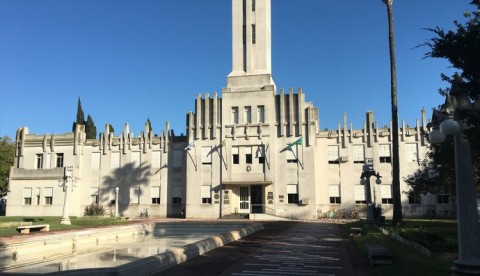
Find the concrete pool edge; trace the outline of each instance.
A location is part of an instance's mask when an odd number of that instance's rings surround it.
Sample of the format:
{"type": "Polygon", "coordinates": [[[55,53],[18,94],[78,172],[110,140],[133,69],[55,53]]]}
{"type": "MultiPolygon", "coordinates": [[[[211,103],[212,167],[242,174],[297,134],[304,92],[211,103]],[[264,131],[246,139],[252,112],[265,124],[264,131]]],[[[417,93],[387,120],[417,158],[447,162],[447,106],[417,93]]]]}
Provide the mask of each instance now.
{"type": "MultiPolygon", "coordinates": [[[[251,223],[238,229],[232,230],[224,234],[214,235],[210,237],[184,246],[176,249],[171,250],[149,257],[134,261],[130,263],[115,267],[103,268],[92,268],[45,273],[35,275],[133,275],[137,276],[142,275],[149,275],[163,270],[196,257],[216,248],[223,246],[229,243],[242,238],[256,232],[264,229],[263,224],[259,223],[251,223]]],[[[19,275],[18,273],[0,273],[0,275],[19,275]]]]}

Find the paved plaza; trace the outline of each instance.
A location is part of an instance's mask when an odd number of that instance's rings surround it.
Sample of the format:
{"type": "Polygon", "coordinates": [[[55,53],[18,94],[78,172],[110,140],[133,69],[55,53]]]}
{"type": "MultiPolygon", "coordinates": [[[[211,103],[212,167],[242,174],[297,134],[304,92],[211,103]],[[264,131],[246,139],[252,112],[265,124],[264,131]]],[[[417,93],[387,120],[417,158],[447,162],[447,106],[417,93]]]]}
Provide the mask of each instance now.
{"type": "Polygon", "coordinates": [[[300,276],[319,275],[372,275],[367,259],[358,252],[348,238],[343,238],[336,224],[331,223],[313,222],[264,222],[265,230],[253,234],[243,239],[214,250],[208,253],[159,273],[156,275],[237,275],[242,276],[265,275],[296,275],[300,276]]]}

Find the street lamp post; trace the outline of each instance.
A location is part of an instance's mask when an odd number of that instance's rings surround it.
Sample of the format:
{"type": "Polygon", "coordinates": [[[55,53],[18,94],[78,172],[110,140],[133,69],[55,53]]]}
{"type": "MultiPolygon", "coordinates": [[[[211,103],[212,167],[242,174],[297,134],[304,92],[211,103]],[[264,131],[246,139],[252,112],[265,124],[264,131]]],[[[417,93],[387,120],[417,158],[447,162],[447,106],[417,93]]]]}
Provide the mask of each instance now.
{"type": "Polygon", "coordinates": [[[365,185],[366,189],[365,188],[367,207],[367,214],[365,227],[370,227],[374,225],[375,225],[374,219],[373,216],[373,209],[374,207],[372,201],[371,193],[370,178],[371,176],[375,176],[377,178],[376,180],[376,184],[381,184],[381,177],[379,173],[374,170],[373,163],[373,159],[371,158],[367,158],[364,165],[363,166],[363,170],[360,178],[362,183],[360,184],[365,185]]]}
{"type": "Polygon", "coordinates": [[[68,213],[69,197],[70,191],[69,193],[70,188],[73,192],[73,189],[76,185],[76,180],[74,176],[73,170],[73,166],[69,166],[65,167],[64,175],[63,179],[59,180],[59,186],[63,187],[65,193],[63,211],[62,217],[60,223],[61,224],[71,225],[71,224],[68,213]]]}
{"type": "Polygon", "coordinates": [[[468,112],[474,109],[480,110],[480,101],[471,104],[465,92],[458,87],[458,79],[452,85],[451,92],[446,98],[445,104],[438,110],[434,109],[431,122],[429,125],[432,129],[429,134],[430,143],[441,143],[445,140],[446,136],[454,136],[456,195],[457,200],[458,246],[459,256],[458,260],[454,261],[454,266],[452,267],[453,275],[480,275],[480,229],[479,220],[475,195],[475,185],[473,179],[473,169],[471,157],[470,144],[464,137],[463,130],[467,127],[464,121],[459,116],[460,113],[468,112]]]}

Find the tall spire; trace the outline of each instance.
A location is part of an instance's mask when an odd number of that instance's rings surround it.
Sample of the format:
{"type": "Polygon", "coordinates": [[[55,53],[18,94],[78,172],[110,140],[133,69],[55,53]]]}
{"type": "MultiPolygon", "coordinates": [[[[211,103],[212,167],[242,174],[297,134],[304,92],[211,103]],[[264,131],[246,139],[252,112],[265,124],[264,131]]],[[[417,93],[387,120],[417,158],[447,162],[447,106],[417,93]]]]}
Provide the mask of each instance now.
{"type": "Polygon", "coordinates": [[[274,85],[271,75],[271,0],[232,0],[232,70],[227,79],[227,87],[234,91],[258,90],[267,85],[274,85]]]}

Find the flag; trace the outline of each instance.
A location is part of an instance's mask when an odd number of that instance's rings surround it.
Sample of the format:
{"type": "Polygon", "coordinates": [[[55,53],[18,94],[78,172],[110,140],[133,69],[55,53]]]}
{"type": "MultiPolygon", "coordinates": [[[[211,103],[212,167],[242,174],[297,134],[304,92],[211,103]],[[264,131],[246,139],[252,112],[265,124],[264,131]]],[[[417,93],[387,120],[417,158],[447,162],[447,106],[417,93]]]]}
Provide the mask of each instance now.
{"type": "Polygon", "coordinates": [[[190,143],[185,149],[185,151],[189,150],[195,147],[195,146],[194,142],[190,143]]]}
{"type": "Polygon", "coordinates": [[[295,142],[293,142],[288,144],[289,148],[290,147],[294,145],[302,145],[303,143],[303,137],[298,138],[295,142]]]}
{"type": "Polygon", "coordinates": [[[225,147],[226,145],[226,141],[224,138],[221,144],[221,147],[225,147]]]}

